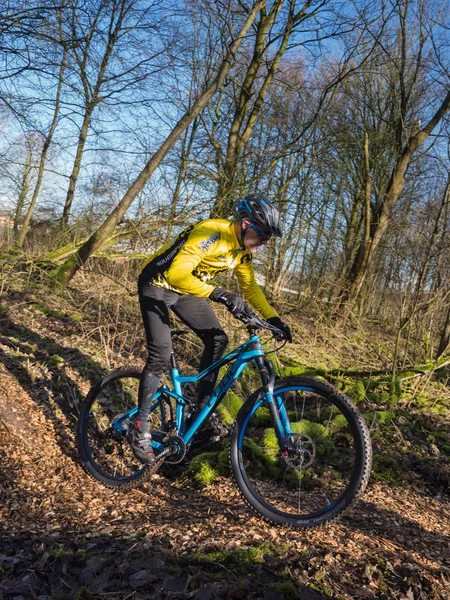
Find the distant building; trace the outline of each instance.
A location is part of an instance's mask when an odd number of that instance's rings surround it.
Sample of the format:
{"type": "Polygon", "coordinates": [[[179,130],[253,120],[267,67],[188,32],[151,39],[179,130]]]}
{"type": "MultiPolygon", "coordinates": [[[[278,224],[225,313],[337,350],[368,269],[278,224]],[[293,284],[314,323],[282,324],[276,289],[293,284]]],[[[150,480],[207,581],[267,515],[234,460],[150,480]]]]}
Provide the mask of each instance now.
{"type": "Polygon", "coordinates": [[[0,215],[0,245],[4,246],[4,245],[8,246],[12,243],[13,239],[13,233],[14,221],[6,215],[0,215]]]}
{"type": "Polygon", "coordinates": [[[14,223],[14,221],[7,216],[1,215],[0,216],[0,229],[13,229],[14,223]]]}

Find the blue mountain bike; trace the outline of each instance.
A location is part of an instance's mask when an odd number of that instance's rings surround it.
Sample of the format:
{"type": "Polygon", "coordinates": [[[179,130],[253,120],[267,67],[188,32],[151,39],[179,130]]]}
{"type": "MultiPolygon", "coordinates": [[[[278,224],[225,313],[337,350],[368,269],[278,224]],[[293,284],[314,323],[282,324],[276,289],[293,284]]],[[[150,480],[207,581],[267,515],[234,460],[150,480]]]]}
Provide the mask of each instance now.
{"type": "MultiPolygon", "coordinates": [[[[272,361],[265,355],[257,330],[268,330],[279,342],[283,337],[282,332],[249,311],[240,318],[247,326],[249,337],[246,342],[199,374],[192,376],[181,376],[178,371],[174,351],[171,358],[171,375],[173,388],[162,384],[154,398],[149,417],[154,449],[157,460],[154,466],[143,465],[135,458],[126,440],[129,421],[137,411],[137,398],[141,369],[136,367],[122,367],[105,376],[92,387],[83,403],[78,426],[79,451],[83,465],[89,474],[107,486],[135,487],[156,472],[161,465],[177,464],[184,460],[202,426],[249,363],[254,363],[263,385],[245,401],[233,425],[229,446],[229,457],[232,476],[244,500],[252,510],[269,522],[298,528],[315,527],[335,518],[360,497],[366,487],[370,475],[372,454],[369,431],[358,410],[350,400],[336,388],[323,381],[300,376],[277,378],[272,361]],[[205,407],[197,414],[194,403],[183,391],[183,384],[196,383],[212,371],[225,365],[230,365],[205,407]]],[[[187,332],[178,330],[172,332],[174,338],[187,332]]]]}

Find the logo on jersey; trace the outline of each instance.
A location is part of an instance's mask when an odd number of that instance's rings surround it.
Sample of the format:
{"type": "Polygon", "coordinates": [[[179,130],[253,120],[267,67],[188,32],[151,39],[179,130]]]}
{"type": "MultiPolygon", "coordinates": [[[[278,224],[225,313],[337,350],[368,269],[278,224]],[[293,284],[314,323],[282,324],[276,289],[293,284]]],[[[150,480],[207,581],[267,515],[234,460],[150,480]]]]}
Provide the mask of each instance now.
{"type": "Polygon", "coordinates": [[[209,247],[217,241],[218,241],[220,237],[219,233],[214,233],[214,234],[210,236],[210,238],[200,243],[200,248],[202,251],[206,251],[209,247]]]}

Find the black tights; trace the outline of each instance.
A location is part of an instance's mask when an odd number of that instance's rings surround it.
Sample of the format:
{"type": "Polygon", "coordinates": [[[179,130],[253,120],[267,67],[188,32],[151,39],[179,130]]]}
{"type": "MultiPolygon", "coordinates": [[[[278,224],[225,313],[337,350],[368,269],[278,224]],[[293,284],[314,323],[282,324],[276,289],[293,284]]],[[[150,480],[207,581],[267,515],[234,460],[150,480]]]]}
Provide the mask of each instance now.
{"type": "MultiPolygon", "coordinates": [[[[172,346],[170,331],[169,308],[189,327],[199,336],[205,346],[200,362],[199,371],[204,370],[223,355],[228,343],[228,337],[221,327],[214,312],[205,299],[190,295],[182,295],[170,290],[156,286],[140,279],[138,283],[139,299],[146,334],[148,355],[146,363],[140,381],[138,402],[139,406],[137,418],[145,426],[153,397],[158,388],[161,376],[169,363],[172,346]]],[[[199,385],[199,405],[202,406],[213,392],[218,373],[212,372],[202,379],[199,385]]]]}

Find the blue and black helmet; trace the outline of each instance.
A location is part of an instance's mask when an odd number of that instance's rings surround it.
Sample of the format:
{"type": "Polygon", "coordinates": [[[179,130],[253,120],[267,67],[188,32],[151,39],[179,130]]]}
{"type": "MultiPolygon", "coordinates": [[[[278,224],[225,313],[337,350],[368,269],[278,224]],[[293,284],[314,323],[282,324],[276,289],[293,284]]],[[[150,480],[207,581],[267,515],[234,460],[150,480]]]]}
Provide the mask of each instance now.
{"type": "Polygon", "coordinates": [[[257,227],[265,232],[270,233],[281,239],[283,232],[280,223],[280,215],[278,209],[268,200],[264,196],[259,194],[245,196],[236,206],[236,213],[239,218],[247,218],[257,227]]]}

